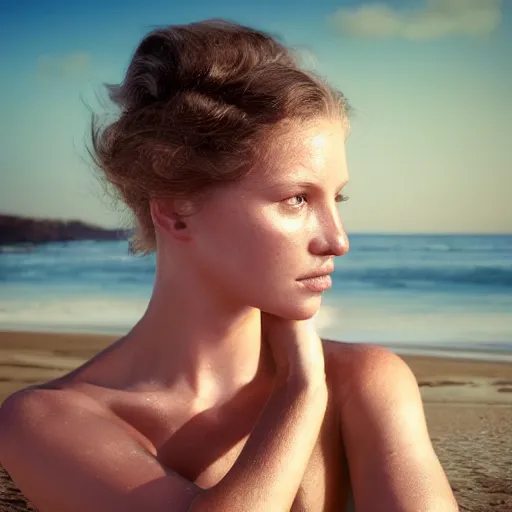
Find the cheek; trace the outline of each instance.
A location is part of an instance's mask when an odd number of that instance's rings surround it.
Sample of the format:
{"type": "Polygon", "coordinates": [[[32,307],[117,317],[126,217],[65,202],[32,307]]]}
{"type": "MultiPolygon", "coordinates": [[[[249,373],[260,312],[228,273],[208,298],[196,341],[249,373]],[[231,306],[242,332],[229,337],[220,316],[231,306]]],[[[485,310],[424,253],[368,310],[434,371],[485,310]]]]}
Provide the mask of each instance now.
{"type": "Polygon", "coordinates": [[[207,217],[205,234],[207,241],[203,250],[215,251],[213,258],[217,259],[223,268],[227,265],[231,266],[231,272],[238,275],[246,273],[245,280],[252,275],[266,281],[287,273],[296,274],[298,262],[302,255],[306,254],[308,245],[308,233],[303,219],[287,217],[273,206],[268,208],[256,208],[249,210],[238,211],[234,207],[207,217]]]}
{"type": "Polygon", "coordinates": [[[309,236],[308,232],[302,221],[295,219],[291,219],[275,215],[264,224],[261,232],[259,233],[262,246],[266,247],[274,262],[293,266],[298,260],[306,255],[307,251],[309,236]]]}
{"type": "Polygon", "coordinates": [[[243,228],[252,233],[262,244],[280,246],[300,245],[306,234],[307,229],[304,223],[304,218],[286,216],[274,206],[267,208],[263,208],[251,217],[245,218],[246,224],[243,228]]]}
{"type": "Polygon", "coordinates": [[[293,233],[276,229],[275,225],[265,228],[260,224],[259,229],[248,233],[247,242],[244,253],[250,265],[245,267],[256,278],[266,282],[276,283],[282,278],[288,276],[294,276],[304,268],[304,264],[300,260],[305,258],[307,245],[299,233],[293,233]]]}

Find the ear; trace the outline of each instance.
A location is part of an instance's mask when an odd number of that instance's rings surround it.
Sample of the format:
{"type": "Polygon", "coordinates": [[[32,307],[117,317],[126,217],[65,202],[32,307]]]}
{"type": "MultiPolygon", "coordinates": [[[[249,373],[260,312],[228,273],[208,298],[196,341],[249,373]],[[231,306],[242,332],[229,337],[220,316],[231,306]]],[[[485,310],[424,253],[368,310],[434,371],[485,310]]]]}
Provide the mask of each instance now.
{"type": "Polygon", "coordinates": [[[189,237],[189,231],[186,216],[192,212],[192,206],[190,201],[183,200],[161,199],[150,199],[150,212],[155,228],[162,232],[175,238],[183,239],[189,237]],[[185,222],[187,226],[185,229],[177,229],[176,226],[179,221],[185,222]]]}

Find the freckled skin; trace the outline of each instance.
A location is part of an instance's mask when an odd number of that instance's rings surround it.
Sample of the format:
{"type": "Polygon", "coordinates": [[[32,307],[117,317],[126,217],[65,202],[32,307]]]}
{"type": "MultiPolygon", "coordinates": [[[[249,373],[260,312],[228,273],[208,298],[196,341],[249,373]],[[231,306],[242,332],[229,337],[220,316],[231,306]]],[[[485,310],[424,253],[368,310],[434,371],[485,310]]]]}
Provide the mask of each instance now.
{"type": "MultiPolygon", "coordinates": [[[[269,150],[274,167],[216,191],[194,215],[185,218],[186,228],[178,231],[173,228],[179,205],[153,201],[151,208],[158,241],[156,277],[152,297],[145,314],[127,335],[81,367],[59,379],[16,394],[4,403],[0,413],[0,460],[23,492],[43,512],[57,512],[86,506],[111,512],[135,510],[186,510],[194,484],[205,490],[215,486],[232,467],[266,404],[274,383],[272,356],[261,340],[261,310],[289,319],[301,320],[313,317],[321,306],[321,294],[307,291],[297,280],[327,265],[350,249],[339,211],[340,190],[348,180],[342,123],[322,120],[296,129],[269,150]]],[[[451,492],[429,441],[416,382],[401,360],[384,349],[323,341],[329,400],[322,427],[292,508],[296,511],[344,511],[351,482],[358,511],[382,510],[454,510],[451,492]]]]}

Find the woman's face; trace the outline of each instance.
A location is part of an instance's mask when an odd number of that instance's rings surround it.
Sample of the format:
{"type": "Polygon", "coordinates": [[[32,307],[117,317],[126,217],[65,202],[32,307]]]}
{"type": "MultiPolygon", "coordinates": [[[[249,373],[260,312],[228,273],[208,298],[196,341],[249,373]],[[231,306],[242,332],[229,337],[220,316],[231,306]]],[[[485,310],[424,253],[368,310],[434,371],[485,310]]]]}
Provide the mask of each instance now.
{"type": "Polygon", "coordinates": [[[320,121],[313,126],[298,129],[285,137],[275,140],[267,161],[275,163],[259,172],[253,173],[242,182],[217,190],[194,217],[193,226],[192,249],[198,270],[216,289],[219,295],[236,304],[249,305],[282,317],[299,320],[312,317],[319,309],[321,302],[321,292],[312,291],[297,280],[333,265],[333,257],[345,254],[350,247],[339,212],[342,188],[348,181],[344,139],[346,135],[341,122],[320,121]]]}

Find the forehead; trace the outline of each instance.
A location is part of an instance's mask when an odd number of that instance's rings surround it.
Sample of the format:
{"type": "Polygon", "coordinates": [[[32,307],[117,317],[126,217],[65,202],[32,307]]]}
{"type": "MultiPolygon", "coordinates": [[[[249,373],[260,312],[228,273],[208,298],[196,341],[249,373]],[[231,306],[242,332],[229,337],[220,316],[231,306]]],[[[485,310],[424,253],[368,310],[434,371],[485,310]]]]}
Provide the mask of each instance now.
{"type": "Polygon", "coordinates": [[[262,164],[263,172],[255,173],[253,179],[265,182],[269,184],[289,179],[297,180],[304,179],[313,179],[326,183],[330,181],[336,183],[348,181],[348,173],[345,148],[346,130],[341,122],[325,121],[319,121],[312,125],[288,130],[276,136],[269,145],[265,160],[262,164]]]}

